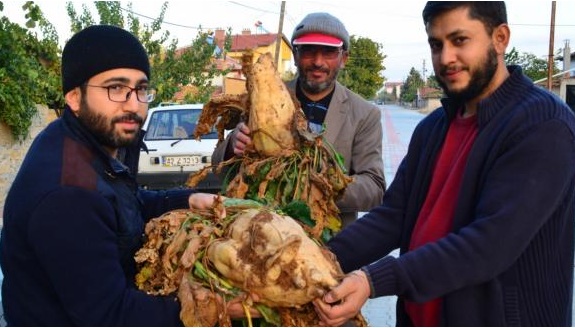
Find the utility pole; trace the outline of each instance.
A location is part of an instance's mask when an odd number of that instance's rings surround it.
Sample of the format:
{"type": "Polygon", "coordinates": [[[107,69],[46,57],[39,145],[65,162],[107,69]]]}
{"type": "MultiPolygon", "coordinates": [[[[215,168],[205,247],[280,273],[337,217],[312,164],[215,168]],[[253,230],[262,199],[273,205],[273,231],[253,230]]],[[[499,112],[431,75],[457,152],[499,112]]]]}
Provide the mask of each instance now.
{"type": "Polygon", "coordinates": [[[549,52],[548,53],[548,69],[547,86],[548,90],[552,91],[552,79],[554,63],[554,56],[553,52],[554,46],[554,37],[555,23],[556,1],[552,1],[551,21],[550,30],[549,52]]]}
{"type": "Polygon", "coordinates": [[[282,1],[281,5],[280,16],[279,24],[276,43],[275,54],[275,61],[276,67],[279,72],[279,62],[280,50],[282,41],[283,29],[283,24],[285,9],[285,5],[286,1],[282,1]]]}

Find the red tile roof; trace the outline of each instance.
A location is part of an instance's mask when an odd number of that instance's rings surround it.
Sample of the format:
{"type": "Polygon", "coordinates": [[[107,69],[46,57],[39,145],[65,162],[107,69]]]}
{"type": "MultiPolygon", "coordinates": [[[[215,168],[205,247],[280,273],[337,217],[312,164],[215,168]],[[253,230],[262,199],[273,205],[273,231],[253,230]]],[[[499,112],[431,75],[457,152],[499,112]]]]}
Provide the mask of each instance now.
{"type": "Polygon", "coordinates": [[[430,87],[423,87],[419,88],[419,93],[421,98],[440,98],[442,95],[442,91],[443,90],[430,87]]]}
{"type": "Polygon", "coordinates": [[[274,43],[277,39],[277,34],[267,33],[269,34],[252,34],[246,35],[242,34],[234,35],[232,36],[232,40],[231,51],[236,52],[242,51],[248,49],[255,49],[255,48],[268,46],[274,43]]]}
{"type": "Polygon", "coordinates": [[[224,57],[226,58],[219,58],[215,60],[218,69],[221,70],[229,69],[233,71],[238,71],[242,68],[241,64],[238,60],[228,56],[224,57]]]}
{"type": "Polygon", "coordinates": [[[403,82],[385,82],[384,85],[385,87],[390,88],[394,88],[394,87],[403,85],[403,82]]]}

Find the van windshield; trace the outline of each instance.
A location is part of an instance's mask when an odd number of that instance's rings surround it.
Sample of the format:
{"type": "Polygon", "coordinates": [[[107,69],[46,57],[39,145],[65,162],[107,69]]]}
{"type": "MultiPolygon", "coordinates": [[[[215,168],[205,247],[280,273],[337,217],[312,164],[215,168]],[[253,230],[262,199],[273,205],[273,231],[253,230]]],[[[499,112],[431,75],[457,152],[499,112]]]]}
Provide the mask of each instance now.
{"type": "MultiPolygon", "coordinates": [[[[149,119],[150,121],[147,127],[146,135],[144,140],[150,141],[155,140],[182,139],[194,139],[193,134],[202,110],[200,109],[179,109],[177,110],[159,110],[152,113],[149,119]]],[[[211,133],[201,136],[202,139],[218,139],[217,132],[214,128],[211,133]]]]}

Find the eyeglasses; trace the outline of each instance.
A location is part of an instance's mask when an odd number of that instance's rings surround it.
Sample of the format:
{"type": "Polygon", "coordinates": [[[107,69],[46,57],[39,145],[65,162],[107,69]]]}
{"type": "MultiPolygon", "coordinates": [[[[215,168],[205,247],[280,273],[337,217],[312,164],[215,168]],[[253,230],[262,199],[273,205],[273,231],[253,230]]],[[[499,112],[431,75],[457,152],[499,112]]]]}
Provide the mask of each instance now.
{"type": "Polygon", "coordinates": [[[130,98],[131,94],[135,91],[136,96],[137,100],[141,103],[149,103],[153,101],[155,97],[155,89],[149,89],[147,85],[138,86],[134,88],[124,85],[120,84],[116,84],[108,86],[102,86],[85,84],[85,86],[102,88],[107,90],[108,97],[110,101],[122,103],[127,102],[130,98]]]}
{"type": "Polygon", "coordinates": [[[300,58],[306,59],[310,59],[315,57],[318,52],[321,53],[322,57],[326,59],[334,59],[338,57],[343,51],[343,49],[339,47],[323,46],[305,45],[301,45],[296,48],[297,53],[299,54],[300,58]]]}

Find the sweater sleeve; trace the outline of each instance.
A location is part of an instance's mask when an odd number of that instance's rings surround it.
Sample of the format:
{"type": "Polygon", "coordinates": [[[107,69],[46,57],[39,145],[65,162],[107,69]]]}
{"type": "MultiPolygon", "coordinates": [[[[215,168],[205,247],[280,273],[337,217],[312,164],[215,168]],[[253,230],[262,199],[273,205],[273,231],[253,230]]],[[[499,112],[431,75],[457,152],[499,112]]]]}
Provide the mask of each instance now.
{"type": "Polygon", "coordinates": [[[403,224],[405,201],[404,177],[406,164],[405,158],[400,165],[393,181],[384,195],[382,204],[372,209],[361,218],[353,222],[340,232],[333,238],[328,241],[328,246],[336,256],[344,272],[350,272],[379,259],[400,247],[401,228],[403,224]]]}
{"type": "Polygon", "coordinates": [[[189,197],[195,191],[192,189],[180,189],[158,190],[149,190],[139,189],[138,195],[143,205],[142,213],[146,221],[159,216],[166,212],[171,210],[189,208],[189,197]]]}
{"type": "Polygon", "coordinates": [[[79,326],[166,326],[183,325],[179,319],[180,306],[173,297],[161,297],[148,295],[131,287],[121,267],[117,242],[117,227],[114,211],[99,194],[77,188],[65,187],[51,193],[40,203],[30,219],[28,237],[39,262],[44,271],[46,289],[51,289],[66,310],[71,322],[79,326]]]}
{"type": "MultiPolygon", "coordinates": [[[[384,258],[367,266],[377,296],[390,295],[400,295],[417,302],[427,301],[466,286],[479,284],[494,278],[515,264],[528,248],[539,254],[536,261],[526,259],[522,262],[531,261],[531,270],[537,271],[537,265],[555,256],[558,247],[542,245],[560,245],[561,228],[572,221],[572,211],[564,210],[571,207],[574,178],[575,146],[572,128],[559,120],[551,119],[523,130],[511,136],[492,153],[496,156],[482,177],[467,175],[458,199],[460,212],[455,214],[461,216],[462,209],[468,207],[469,217],[465,219],[470,223],[456,229],[445,237],[404,254],[396,259],[384,258]],[[475,197],[465,197],[469,193],[475,193],[475,197]],[[538,243],[538,248],[531,244],[538,243]]],[[[469,159],[470,171],[477,175],[480,170],[472,167],[486,165],[472,155],[469,159]]],[[[380,241],[372,241],[371,246],[375,248],[380,241]]]]}

